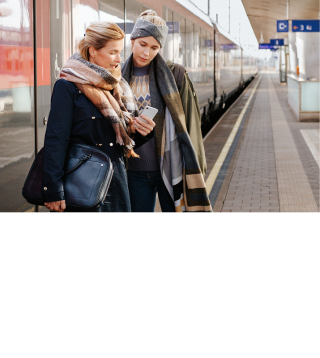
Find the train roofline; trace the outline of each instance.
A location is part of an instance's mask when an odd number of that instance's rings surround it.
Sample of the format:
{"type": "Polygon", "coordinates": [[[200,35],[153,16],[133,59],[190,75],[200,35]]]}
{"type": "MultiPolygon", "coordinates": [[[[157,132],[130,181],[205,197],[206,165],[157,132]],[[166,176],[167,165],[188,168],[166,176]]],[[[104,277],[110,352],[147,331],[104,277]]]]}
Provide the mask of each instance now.
{"type": "Polygon", "coordinates": [[[236,45],[242,48],[239,42],[232,38],[229,33],[225,30],[215,21],[207,14],[205,13],[200,9],[192,2],[188,0],[174,0],[178,3],[184,7],[189,11],[199,18],[205,22],[211,27],[216,29],[220,34],[226,38],[231,42],[236,45]]]}
{"type": "Polygon", "coordinates": [[[174,0],[178,3],[184,7],[196,16],[198,17],[205,22],[210,26],[213,27],[212,23],[209,16],[200,9],[192,2],[188,0],[174,0]]]}
{"type": "Polygon", "coordinates": [[[211,18],[210,19],[212,23],[213,27],[215,27],[218,32],[219,33],[226,38],[231,42],[236,45],[242,48],[242,47],[239,42],[232,38],[230,34],[225,30],[215,21],[211,18]]]}

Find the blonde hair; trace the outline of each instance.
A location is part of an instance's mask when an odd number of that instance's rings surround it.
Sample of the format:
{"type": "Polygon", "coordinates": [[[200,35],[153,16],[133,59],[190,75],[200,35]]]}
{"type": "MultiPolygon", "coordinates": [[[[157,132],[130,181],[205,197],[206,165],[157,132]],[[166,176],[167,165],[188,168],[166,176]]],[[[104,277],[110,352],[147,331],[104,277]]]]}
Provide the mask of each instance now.
{"type": "Polygon", "coordinates": [[[108,41],[113,40],[120,40],[124,38],[125,34],[118,25],[114,23],[101,21],[102,22],[95,22],[90,24],[86,29],[86,33],[84,38],[80,41],[78,45],[79,51],[81,55],[85,60],[89,61],[90,54],[89,53],[89,49],[91,46],[98,50],[104,47],[108,41]]]}
{"type": "Polygon", "coordinates": [[[146,10],[139,15],[138,19],[144,19],[152,23],[157,26],[162,26],[166,25],[166,22],[160,17],[156,15],[158,14],[154,11],[149,9],[150,10],[146,10]]]}

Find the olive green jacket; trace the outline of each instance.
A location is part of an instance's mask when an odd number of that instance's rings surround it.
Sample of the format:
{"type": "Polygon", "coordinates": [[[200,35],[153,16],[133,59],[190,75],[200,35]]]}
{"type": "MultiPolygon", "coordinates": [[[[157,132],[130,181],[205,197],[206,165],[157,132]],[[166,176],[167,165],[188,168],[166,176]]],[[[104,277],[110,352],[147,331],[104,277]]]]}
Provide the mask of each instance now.
{"type": "MultiPolygon", "coordinates": [[[[185,115],[186,121],[187,130],[197,155],[198,160],[201,171],[205,175],[207,168],[205,153],[202,136],[201,129],[201,120],[200,109],[198,99],[192,83],[186,71],[185,73],[182,86],[180,91],[180,95],[185,115]]],[[[167,64],[172,72],[174,68],[174,63],[167,59],[167,64]]]]}

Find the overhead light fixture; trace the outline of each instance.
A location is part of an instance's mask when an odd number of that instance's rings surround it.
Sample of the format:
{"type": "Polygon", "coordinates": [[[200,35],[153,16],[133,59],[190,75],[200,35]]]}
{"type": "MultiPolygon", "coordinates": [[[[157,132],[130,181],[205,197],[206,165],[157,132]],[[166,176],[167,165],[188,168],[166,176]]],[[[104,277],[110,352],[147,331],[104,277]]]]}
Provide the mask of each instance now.
{"type": "Polygon", "coordinates": [[[260,43],[264,43],[263,35],[262,34],[262,30],[261,32],[261,36],[259,41],[260,43]]]}

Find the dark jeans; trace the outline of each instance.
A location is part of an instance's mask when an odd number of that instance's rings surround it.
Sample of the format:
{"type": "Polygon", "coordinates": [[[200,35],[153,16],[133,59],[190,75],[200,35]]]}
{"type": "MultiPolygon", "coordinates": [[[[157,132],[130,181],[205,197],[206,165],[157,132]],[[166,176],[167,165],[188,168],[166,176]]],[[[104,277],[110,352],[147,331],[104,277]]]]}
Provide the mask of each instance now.
{"type": "Polygon", "coordinates": [[[128,182],[132,212],[154,212],[156,200],[156,195],[157,191],[161,207],[162,212],[174,212],[174,208],[166,193],[165,189],[160,172],[161,171],[135,171],[127,170],[128,178],[128,182]]]}
{"type": "Polygon", "coordinates": [[[119,158],[119,161],[113,162],[114,166],[114,172],[112,181],[103,205],[102,212],[130,212],[131,210],[130,199],[128,185],[126,169],[123,158],[119,158]]]}

